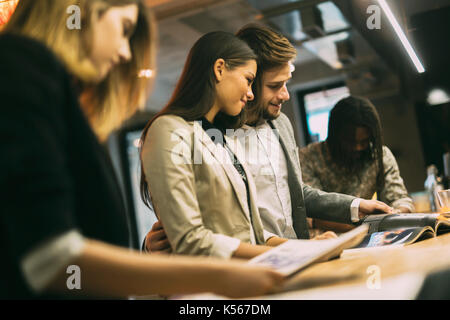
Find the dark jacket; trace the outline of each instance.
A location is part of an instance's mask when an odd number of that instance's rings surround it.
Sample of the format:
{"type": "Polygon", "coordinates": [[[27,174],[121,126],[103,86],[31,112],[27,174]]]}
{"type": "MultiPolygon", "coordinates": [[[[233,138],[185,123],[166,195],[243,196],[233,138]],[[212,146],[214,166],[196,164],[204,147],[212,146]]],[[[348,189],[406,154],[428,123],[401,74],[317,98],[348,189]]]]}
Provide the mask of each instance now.
{"type": "Polygon", "coordinates": [[[0,243],[2,259],[0,265],[0,298],[35,298],[26,284],[19,267],[20,260],[40,243],[76,228],[86,237],[125,247],[129,245],[128,223],[120,191],[109,159],[92,130],[80,107],[76,91],[72,85],[72,78],[54,54],[39,42],[15,35],[0,35],[0,243]]]}

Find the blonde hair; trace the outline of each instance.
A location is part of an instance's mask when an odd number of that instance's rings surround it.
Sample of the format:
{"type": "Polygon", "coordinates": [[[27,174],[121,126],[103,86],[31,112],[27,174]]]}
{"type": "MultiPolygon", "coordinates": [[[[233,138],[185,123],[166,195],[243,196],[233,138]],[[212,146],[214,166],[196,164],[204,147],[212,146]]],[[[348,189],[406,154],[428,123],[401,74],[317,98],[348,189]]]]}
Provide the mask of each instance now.
{"type": "Polygon", "coordinates": [[[147,69],[155,69],[155,26],[153,17],[140,0],[21,0],[10,20],[1,32],[20,34],[37,40],[47,45],[63,63],[71,74],[78,80],[81,89],[80,102],[83,110],[98,137],[103,140],[126,119],[132,115],[140,107],[144,105],[150,89],[151,79],[138,77],[139,71],[147,69]],[[92,21],[95,14],[99,15],[110,7],[130,5],[137,4],[139,11],[136,29],[130,40],[131,60],[114,68],[107,77],[99,82],[99,71],[95,69],[89,58],[90,54],[92,38],[92,21]],[[81,13],[81,30],[69,30],[66,25],[69,15],[66,10],[73,5],[79,6],[81,13]]]}

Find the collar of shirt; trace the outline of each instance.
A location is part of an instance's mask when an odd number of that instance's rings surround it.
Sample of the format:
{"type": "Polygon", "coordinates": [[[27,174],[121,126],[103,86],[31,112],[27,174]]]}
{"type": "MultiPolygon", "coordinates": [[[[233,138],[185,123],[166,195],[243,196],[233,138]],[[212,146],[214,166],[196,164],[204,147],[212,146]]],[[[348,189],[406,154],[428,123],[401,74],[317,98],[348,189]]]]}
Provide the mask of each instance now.
{"type": "Polygon", "coordinates": [[[247,130],[247,138],[244,142],[248,144],[245,149],[247,160],[257,186],[257,203],[265,229],[271,233],[282,237],[296,239],[296,234],[293,228],[292,213],[290,193],[288,182],[288,174],[286,158],[277,136],[267,121],[262,124],[257,126],[244,126],[243,129],[247,130]],[[256,134],[256,139],[252,138],[256,134]]]}

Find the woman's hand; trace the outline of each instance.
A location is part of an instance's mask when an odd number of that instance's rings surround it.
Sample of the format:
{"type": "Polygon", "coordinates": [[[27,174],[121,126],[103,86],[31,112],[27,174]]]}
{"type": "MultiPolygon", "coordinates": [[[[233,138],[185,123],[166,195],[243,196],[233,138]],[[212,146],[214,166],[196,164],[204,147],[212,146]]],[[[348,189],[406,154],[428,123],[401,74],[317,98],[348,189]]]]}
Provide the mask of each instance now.
{"type": "Polygon", "coordinates": [[[164,229],[161,221],[157,221],[152,227],[152,228],[147,234],[145,240],[145,246],[146,252],[157,254],[168,254],[172,252],[172,249],[168,240],[164,229]]]}
{"type": "Polygon", "coordinates": [[[253,266],[241,263],[236,263],[232,268],[228,263],[224,265],[224,276],[217,280],[218,282],[218,289],[216,293],[233,298],[254,297],[276,292],[277,290],[281,288],[286,278],[281,274],[269,268],[257,266],[253,266]]]}

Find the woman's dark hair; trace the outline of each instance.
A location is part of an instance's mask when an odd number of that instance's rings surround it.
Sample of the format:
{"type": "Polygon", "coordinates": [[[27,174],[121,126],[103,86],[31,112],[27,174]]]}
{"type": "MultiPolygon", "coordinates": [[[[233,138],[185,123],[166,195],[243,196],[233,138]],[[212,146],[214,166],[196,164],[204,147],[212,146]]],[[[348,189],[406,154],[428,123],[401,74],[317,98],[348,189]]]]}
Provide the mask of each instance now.
{"type": "MultiPolygon", "coordinates": [[[[247,63],[251,60],[256,61],[257,57],[247,44],[231,33],[218,31],[209,33],[200,38],[194,45],[189,53],[180,78],[169,102],[146,126],[141,137],[141,147],[143,146],[148,130],[154,121],[159,117],[163,115],[176,115],[181,117],[187,121],[193,121],[198,120],[205,116],[213,106],[216,96],[216,80],[214,72],[214,64],[219,59],[225,60],[227,69],[231,70],[247,63]]],[[[235,129],[240,127],[245,124],[246,118],[245,107],[239,116],[230,116],[222,112],[218,113],[214,120],[214,125],[223,129],[235,129]]],[[[150,196],[143,168],[141,156],[141,177],[140,186],[142,199],[148,207],[150,204],[150,196]]]]}
{"type": "Polygon", "coordinates": [[[381,124],[378,113],[372,103],[367,99],[359,97],[351,96],[339,101],[331,111],[329,119],[327,144],[332,160],[341,167],[351,170],[362,165],[363,159],[359,159],[356,164],[351,157],[351,153],[354,142],[357,127],[362,127],[368,130],[370,140],[368,154],[368,158],[373,159],[377,165],[377,194],[380,198],[384,183],[383,146],[383,142],[381,124]]]}

